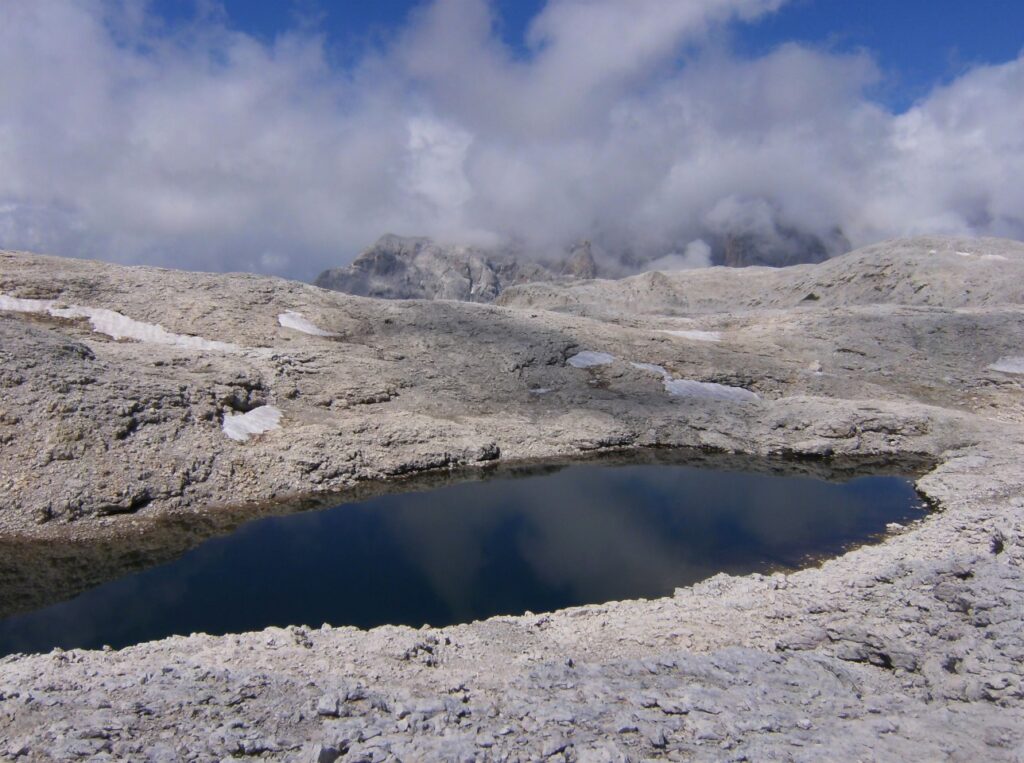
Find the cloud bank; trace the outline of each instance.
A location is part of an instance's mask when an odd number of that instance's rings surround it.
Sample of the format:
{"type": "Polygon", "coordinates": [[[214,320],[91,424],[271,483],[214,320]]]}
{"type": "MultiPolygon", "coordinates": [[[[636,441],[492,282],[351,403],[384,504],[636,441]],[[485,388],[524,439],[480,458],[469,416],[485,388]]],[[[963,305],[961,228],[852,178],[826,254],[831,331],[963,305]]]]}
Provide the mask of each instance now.
{"type": "Polygon", "coordinates": [[[509,49],[495,32],[496,17],[486,0],[435,0],[418,8],[390,40],[344,71],[331,66],[323,38],[298,28],[267,44],[234,30],[216,13],[185,26],[161,27],[141,0],[14,0],[0,4],[0,247],[190,268],[260,271],[309,278],[324,267],[342,264],[385,231],[487,245],[512,241],[537,253],[553,252],[584,236],[606,251],[687,268],[707,263],[716,236],[788,228],[857,246],[890,236],[927,232],[1024,238],[1024,58],[971,70],[900,114],[892,114],[868,95],[883,75],[868,53],[842,54],[788,44],[753,60],[729,51],[727,30],[775,11],[786,0],[551,0],[529,26],[526,55],[509,49]]]}

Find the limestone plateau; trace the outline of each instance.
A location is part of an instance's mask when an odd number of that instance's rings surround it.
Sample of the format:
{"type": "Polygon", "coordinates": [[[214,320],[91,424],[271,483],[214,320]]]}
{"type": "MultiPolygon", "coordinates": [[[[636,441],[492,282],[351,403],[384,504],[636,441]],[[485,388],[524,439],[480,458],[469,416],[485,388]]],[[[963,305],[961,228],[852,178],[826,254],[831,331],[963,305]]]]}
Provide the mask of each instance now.
{"type": "Polygon", "coordinates": [[[510,285],[491,303],[369,299],[273,278],[132,268],[12,252],[0,253],[0,578],[6,615],[176,553],[249,517],[370,490],[397,489],[409,474],[475,475],[521,463],[651,447],[690,447],[805,465],[852,456],[887,463],[911,456],[930,463],[916,487],[938,510],[914,526],[893,528],[885,540],[797,573],[714,578],[663,599],[613,603],[436,629],[316,627],[309,623],[239,635],[177,637],[118,650],[0,658],[0,758],[19,760],[579,760],[1022,760],[1024,744],[1024,245],[1008,241],[919,238],[880,243],[815,265],[642,274],[633,278],[510,285]]]}

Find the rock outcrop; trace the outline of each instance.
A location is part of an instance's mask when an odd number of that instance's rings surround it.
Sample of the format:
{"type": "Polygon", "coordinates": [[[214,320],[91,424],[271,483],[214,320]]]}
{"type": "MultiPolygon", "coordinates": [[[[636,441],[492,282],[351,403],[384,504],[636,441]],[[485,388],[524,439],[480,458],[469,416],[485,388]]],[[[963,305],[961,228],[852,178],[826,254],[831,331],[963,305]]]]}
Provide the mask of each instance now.
{"type": "Polygon", "coordinates": [[[510,251],[489,251],[472,247],[442,245],[425,238],[408,238],[386,235],[365,251],[349,267],[330,269],[320,274],[314,283],[320,287],[355,295],[391,299],[442,299],[475,302],[492,302],[507,286],[536,281],[556,281],[596,277],[597,270],[588,241],[576,246],[564,262],[544,264],[517,257],[510,251]]]}
{"type": "Polygon", "coordinates": [[[587,280],[596,278],[598,274],[598,268],[592,253],[591,242],[584,240],[572,248],[567,259],[561,269],[560,275],[575,279],[587,280]]]}
{"type": "Polygon", "coordinates": [[[282,499],[304,497],[299,507],[424,473],[457,475],[515,463],[646,447],[687,447],[801,461],[856,456],[888,461],[914,454],[935,465],[916,485],[940,510],[880,542],[795,574],[715,578],[661,600],[620,602],[439,629],[294,627],[238,635],[178,637],[112,652],[71,652],[0,658],[0,759],[216,760],[247,755],[284,760],[478,759],[634,760],[645,759],[1019,759],[1024,752],[1024,432],[1024,246],[1011,241],[922,239],[889,242],[814,265],[646,274],[629,279],[512,286],[494,304],[371,300],[272,278],[187,273],[0,252],[0,578],[21,593],[8,612],[35,602],[34,579],[68,593],[102,579],[94,571],[178,551],[249,516],[288,509],[282,499]],[[271,407],[267,428],[242,442],[224,432],[225,418],[271,407]],[[703,385],[747,390],[753,395],[708,396],[703,385]],[[176,534],[165,543],[150,528],[170,521],[176,534]],[[40,547],[59,559],[37,574],[40,547]],[[601,363],[569,363],[585,351],[601,363]]]}
{"type": "Polygon", "coordinates": [[[771,235],[745,234],[733,234],[723,237],[720,261],[715,263],[731,267],[749,267],[757,265],[764,265],[770,267],[785,267],[789,265],[802,265],[825,261],[831,254],[823,241],[817,237],[802,231],[788,228],[776,228],[771,235]]]}

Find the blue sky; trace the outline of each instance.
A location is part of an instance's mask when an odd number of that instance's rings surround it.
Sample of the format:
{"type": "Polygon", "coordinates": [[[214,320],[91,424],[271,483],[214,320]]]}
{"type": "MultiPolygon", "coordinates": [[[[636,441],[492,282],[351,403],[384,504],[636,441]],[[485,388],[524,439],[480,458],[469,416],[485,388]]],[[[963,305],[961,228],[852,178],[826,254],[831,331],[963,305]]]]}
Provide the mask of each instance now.
{"type": "MultiPolygon", "coordinates": [[[[885,75],[873,95],[895,111],[903,110],[938,84],[948,83],[971,66],[1004,62],[1015,58],[1024,48],[1024,3],[1020,0],[791,0],[782,9],[751,24],[738,24],[730,31],[738,53],[755,57],[789,41],[840,51],[870,50],[885,75]]],[[[230,26],[270,42],[279,33],[303,25],[325,34],[333,62],[341,67],[359,58],[367,47],[378,45],[401,27],[423,0],[219,0],[230,26]]],[[[519,53],[526,53],[524,37],[531,19],[543,8],[545,0],[493,0],[502,39],[519,53]]],[[[194,16],[197,4],[190,0],[156,0],[153,10],[174,23],[194,16]]]]}
{"type": "MultiPolygon", "coordinates": [[[[276,0],[220,0],[215,4],[224,10],[232,27],[269,41],[281,32],[299,25],[312,25],[328,37],[329,44],[338,60],[349,61],[358,57],[368,45],[375,45],[404,25],[409,14],[424,3],[420,0],[276,0]]],[[[512,47],[521,48],[528,23],[544,4],[542,0],[499,0],[493,4],[500,19],[502,36],[512,47]]],[[[176,22],[193,17],[197,8],[203,7],[202,0],[155,0],[153,7],[163,18],[176,22]]]]}
{"type": "Polygon", "coordinates": [[[819,238],[832,254],[895,236],[931,234],[1024,238],[1024,71],[1023,0],[626,0],[345,0],[0,0],[0,247],[178,267],[265,272],[303,278],[347,262],[385,233],[430,236],[446,242],[490,246],[511,244],[542,257],[556,255],[583,237],[612,262],[655,260],[693,267],[734,234],[784,239],[793,231],[819,238]]]}
{"type": "Polygon", "coordinates": [[[903,108],[924,95],[936,84],[949,82],[971,65],[1001,63],[1015,58],[1024,46],[1024,3],[1019,0],[796,0],[776,14],[740,30],[739,39],[742,50],[758,54],[781,42],[792,41],[822,45],[841,50],[867,49],[875,55],[887,78],[878,96],[895,108],[903,108]]]}

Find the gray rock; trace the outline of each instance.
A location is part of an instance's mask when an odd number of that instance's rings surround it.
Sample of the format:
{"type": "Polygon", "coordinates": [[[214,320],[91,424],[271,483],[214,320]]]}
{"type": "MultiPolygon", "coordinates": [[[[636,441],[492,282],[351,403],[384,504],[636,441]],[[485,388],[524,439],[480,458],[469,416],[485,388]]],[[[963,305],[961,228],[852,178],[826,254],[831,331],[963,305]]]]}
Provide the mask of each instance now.
{"type": "Polygon", "coordinates": [[[417,487],[504,473],[531,458],[551,463],[623,445],[635,452],[603,456],[609,463],[670,458],[670,448],[695,447],[699,464],[845,479],[851,456],[881,468],[912,454],[928,464],[916,488],[942,510],[882,540],[801,571],[771,576],[717,576],[657,601],[628,601],[437,629],[271,628],[258,633],[174,638],[116,650],[0,657],[0,757],[36,761],[84,756],[137,761],[160,749],[206,761],[249,754],[293,760],[332,749],[352,760],[529,760],[556,737],[573,745],[554,754],[582,760],[716,759],[883,759],[1016,760],[1024,747],[1024,421],[1021,376],[990,367],[1021,354],[1024,244],[917,238],[876,246],[813,266],[741,272],[723,269],[600,282],[510,288],[495,305],[368,300],[275,279],[182,273],[9,253],[0,253],[0,293],[110,309],[175,333],[231,343],[230,352],[111,339],[83,321],[11,312],[0,313],[0,607],[5,614],[46,604],[145,564],[158,563],[262,513],[315,507],[335,490],[355,499],[399,488],[393,478],[435,469],[417,487]],[[662,365],[676,377],[753,388],[761,400],[747,404],[668,397],[659,379],[631,362],[662,365]],[[224,437],[221,418],[261,404],[279,407],[283,425],[243,444],[224,437]],[[577,370],[564,361],[588,348],[615,356],[608,366],[577,370]],[[291,309],[333,336],[308,335],[279,325],[278,316],[291,309]],[[269,500],[284,493],[312,495],[283,507],[269,500]]]}
{"type": "Polygon", "coordinates": [[[564,262],[545,265],[509,251],[492,251],[471,247],[438,244],[426,238],[407,238],[387,234],[366,250],[348,267],[329,269],[318,276],[314,284],[320,287],[355,295],[391,299],[444,299],[477,302],[491,302],[506,288],[512,285],[540,281],[559,281],[595,278],[598,270],[587,241],[575,247],[564,262]]]}
{"type": "Polygon", "coordinates": [[[341,750],[332,746],[326,746],[322,744],[314,744],[306,747],[299,759],[299,763],[335,763],[343,754],[341,750]]]}
{"type": "Polygon", "coordinates": [[[338,717],[340,713],[340,702],[339,697],[335,694],[325,694],[317,701],[316,708],[317,715],[325,717],[338,717]]]}

